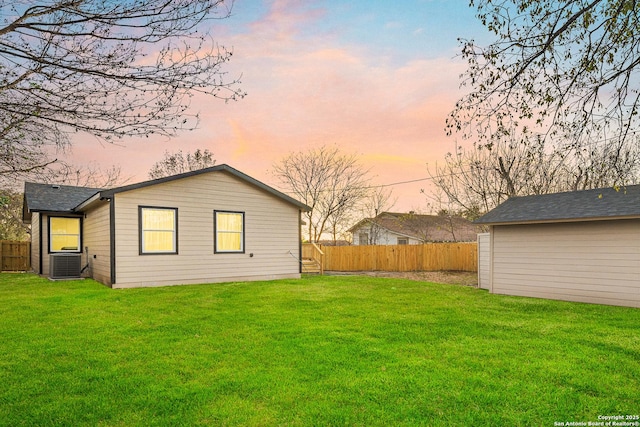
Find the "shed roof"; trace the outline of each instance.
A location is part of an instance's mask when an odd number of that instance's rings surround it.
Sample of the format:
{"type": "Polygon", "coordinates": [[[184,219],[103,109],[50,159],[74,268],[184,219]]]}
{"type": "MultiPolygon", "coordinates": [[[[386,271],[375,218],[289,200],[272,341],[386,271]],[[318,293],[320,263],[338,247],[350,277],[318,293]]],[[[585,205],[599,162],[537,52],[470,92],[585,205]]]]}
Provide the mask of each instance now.
{"type": "Polygon", "coordinates": [[[640,185],[632,185],[618,188],[607,188],[538,195],[515,197],[510,198],[477,220],[475,224],[506,224],[580,221],[604,219],[640,218],[640,185]]]}

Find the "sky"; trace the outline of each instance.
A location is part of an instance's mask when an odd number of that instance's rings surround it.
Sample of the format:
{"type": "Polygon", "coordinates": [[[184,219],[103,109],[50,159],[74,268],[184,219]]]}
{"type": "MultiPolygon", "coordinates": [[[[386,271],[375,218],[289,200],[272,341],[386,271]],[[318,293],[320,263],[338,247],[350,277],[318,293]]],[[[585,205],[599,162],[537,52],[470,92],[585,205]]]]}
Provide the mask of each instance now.
{"type": "Polygon", "coordinates": [[[369,170],[372,185],[391,185],[396,203],[392,210],[429,212],[428,199],[420,190],[432,191],[428,172],[462,141],[445,133],[445,119],[462,93],[460,75],[466,67],[459,55],[461,48],[457,38],[469,39],[488,44],[492,38],[475,17],[466,0],[317,0],[236,0],[229,18],[212,22],[211,33],[218,43],[234,51],[232,60],[224,69],[229,79],[240,78],[245,98],[227,103],[205,96],[195,96],[191,107],[201,115],[198,129],[171,137],[134,138],[120,141],[113,145],[101,143],[90,137],[76,138],[69,160],[78,164],[88,164],[106,169],[117,165],[130,183],[147,180],[150,167],[164,157],[164,152],[210,150],[217,164],[225,163],[271,186],[283,190],[272,173],[272,166],[292,152],[306,151],[324,146],[337,147],[345,154],[355,155],[362,166],[369,170]]]}

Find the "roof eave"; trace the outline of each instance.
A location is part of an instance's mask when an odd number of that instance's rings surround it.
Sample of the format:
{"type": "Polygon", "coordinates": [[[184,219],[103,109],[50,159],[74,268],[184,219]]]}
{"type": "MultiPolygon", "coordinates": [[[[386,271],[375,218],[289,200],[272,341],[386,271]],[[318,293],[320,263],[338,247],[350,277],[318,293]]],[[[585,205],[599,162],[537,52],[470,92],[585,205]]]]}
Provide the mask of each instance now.
{"type": "Polygon", "coordinates": [[[627,215],[623,216],[604,216],[596,217],[574,218],[546,219],[522,220],[516,220],[512,221],[504,220],[500,221],[474,222],[474,224],[483,225],[499,226],[504,225],[524,225],[541,224],[564,223],[589,222],[619,220],[640,219],[640,215],[627,215]]]}
{"type": "Polygon", "coordinates": [[[78,205],[72,210],[75,212],[81,212],[90,207],[94,205],[100,201],[104,199],[105,198],[101,196],[101,192],[98,192],[78,205]]]}
{"type": "Polygon", "coordinates": [[[211,172],[222,171],[226,172],[251,184],[287,202],[296,206],[303,211],[311,211],[310,207],[303,203],[237,170],[225,164],[221,164],[207,168],[170,176],[142,182],[140,183],[128,185],[107,190],[100,192],[102,198],[112,198],[117,193],[133,190],[189,177],[211,172]]]}

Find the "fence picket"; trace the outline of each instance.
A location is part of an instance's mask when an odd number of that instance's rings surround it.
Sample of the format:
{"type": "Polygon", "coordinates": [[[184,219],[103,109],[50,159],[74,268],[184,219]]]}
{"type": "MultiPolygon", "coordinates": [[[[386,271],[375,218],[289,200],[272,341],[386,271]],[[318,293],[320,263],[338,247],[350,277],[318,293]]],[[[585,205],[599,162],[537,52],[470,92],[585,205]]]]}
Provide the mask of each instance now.
{"type": "Polygon", "coordinates": [[[30,254],[31,244],[30,242],[16,241],[0,241],[0,271],[27,271],[31,268],[30,261],[30,254]]]}

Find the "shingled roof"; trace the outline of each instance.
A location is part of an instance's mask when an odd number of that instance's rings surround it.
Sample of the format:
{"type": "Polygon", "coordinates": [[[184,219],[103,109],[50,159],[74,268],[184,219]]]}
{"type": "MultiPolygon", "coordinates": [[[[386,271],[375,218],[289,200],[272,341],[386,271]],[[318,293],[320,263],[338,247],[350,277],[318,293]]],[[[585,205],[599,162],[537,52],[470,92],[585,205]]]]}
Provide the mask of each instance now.
{"type": "Polygon", "coordinates": [[[466,219],[458,217],[453,217],[433,215],[425,215],[410,213],[382,212],[374,218],[367,218],[362,220],[348,230],[353,233],[363,226],[368,226],[373,222],[377,226],[399,235],[413,238],[419,240],[425,240],[433,242],[453,241],[455,236],[455,241],[476,241],[477,229],[475,225],[466,219]]]}
{"type": "Polygon", "coordinates": [[[279,191],[274,188],[263,183],[226,164],[222,164],[214,166],[156,179],[106,190],[101,191],[101,197],[110,198],[117,193],[133,190],[176,180],[212,172],[224,172],[232,175],[256,187],[290,203],[305,211],[309,211],[311,208],[297,200],[279,191]]]}
{"type": "Polygon", "coordinates": [[[581,220],[636,218],[640,218],[640,184],[617,188],[607,188],[518,197],[512,197],[477,220],[475,224],[504,224],[554,222],[561,222],[581,220]]]}
{"type": "Polygon", "coordinates": [[[96,188],[79,187],[73,186],[45,184],[26,182],[25,186],[23,210],[23,220],[30,220],[32,212],[39,212],[43,211],[65,213],[71,213],[76,206],[94,195],[102,189],[96,188]]]}
{"type": "Polygon", "coordinates": [[[305,211],[311,210],[308,206],[277,190],[225,164],[222,164],[207,168],[175,175],[110,189],[91,188],[49,184],[25,183],[25,192],[23,208],[23,221],[30,221],[32,212],[45,212],[70,213],[80,211],[85,207],[81,205],[97,194],[101,198],[111,198],[114,194],[185,178],[212,172],[223,172],[228,173],[256,187],[290,203],[305,211]]]}

